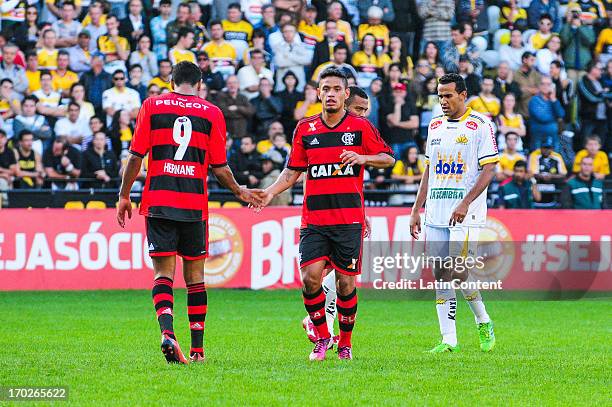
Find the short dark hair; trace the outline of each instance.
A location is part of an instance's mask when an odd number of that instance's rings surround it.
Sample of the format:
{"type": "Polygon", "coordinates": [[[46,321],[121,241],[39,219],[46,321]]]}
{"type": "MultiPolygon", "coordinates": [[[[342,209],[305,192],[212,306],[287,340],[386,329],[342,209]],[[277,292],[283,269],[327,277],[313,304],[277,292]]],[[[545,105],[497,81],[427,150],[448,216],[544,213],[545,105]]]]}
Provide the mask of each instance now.
{"type": "Polygon", "coordinates": [[[159,67],[162,63],[166,63],[166,62],[170,64],[171,66],[172,64],[172,63],[169,59],[165,58],[166,59],[161,59],[158,64],[159,67]]]}
{"type": "Polygon", "coordinates": [[[231,9],[236,9],[241,10],[241,8],[240,3],[236,2],[232,2],[234,3],[230,3],[227,8],[228,10],[231,9]]]}
{"type": "Polygon", "coordinates": [[[74,2],[70,0],[65,0],[62,5],[62,8],[67,5],[69,5],[73,7],[74,8],[76,8],[76,6],[75,2],[74,2]]]}
{"type": "Polygon", "coordinates": [[[0,85],[4,84],[6,82],[10,82],[8,83],[13,84],[13,81],[11,79],[7,78],[4,78],[0,80],[0,85]]]}
{"type": "Polygon", "coordinates": [[[185,83],[193,86],[200,82],[202,78],[202,72],[199,67],[191,62],[187,61],[183,61],[176,64],[173,68],[172,73],[172,77],[175,85],[178,86],[185,83]]]}
{"type": "Polygon", "coordinates": [[[77,102],[73,101],[71,101],[68,105],[69,107],[74,106],[78,107],[80,111],[81,107],[77,102]]]}
{"type": "Polygon", "coordinates": [[[551,15],[547,13],[542,13],[544,14],[541,14],[538,20],[539,21],[543,21],[541,20],[547,19],[551,21],[552,23],[553,19],[551,15]]]}
{"type": "Polygon", "coordinates": [[[585,69],[587,73],[590,73],[591,70],[596,67],[599,63],[598,59],[593,59],[587,63],[586,68],[587,69],[585,69]]]}
{"type": "Polygon", "coordinates": [[[438,83],[443,85],[453,83],[455,83],[456,91],[457,93],[461,93],[467,90],[465,81],[462,76],[456,73],[446,73],[439,79],[438,83]]]}
{"type": "Polygon", "coordinates": [[[24,129],[25,130],[21,130],[18,135],[18,140],[21,141],[22,141],[23,137],[27,135],[31,135],[34,136],[34,133],[32,131],[24,129]]]}
{"type": "Polygon", "coordinates": [[[47,76],[47,75],[52,78],[52,75],[50,71],[48,70],[42,70],[40,73],[40,78],[41,80],[43,76],[47,76]]]}
{"type": "Polygon", "coordinates": [[[178,32],[178,39],[180,39],[188,36],[189,33],[195,33],[190,28],[186,27],[181,27],[178,32]]]}
{"type": "Polygon", "coordinates": [[[178,7],[177,8],[177,9],[183,7],[185,7],[189,9],[190,12],[191,10],[191,9],[189,5],[185,3],[179,3],[178,7]]]}
{"type": "Polygon", "coordinates": [[[535,56],[535,54],[533,52],[529,51],[524,51],[521,56],[521,60],[522,62],[526,59],[533,56],[534,58],[535,56]]]}
{"type": "Polygon", "coordinates": [[[209,29],[216,25],[219,25],[223,26],[222,21],[218,19],[216,19],[211,21],[210,21],[209,25],[209,29]]]}
{"type": "Polygon", "coordinates": [[[60,49],[58,52],[58,57],[61,56],[70,56],[69,52],[64,49],[60,49]]]}
{"type": "Polygon", "coordinates": [[[561,61],[557,60],[553,60],[551,63],[551,65],[553,65],[560,69],[563,67],[563,63],[562,65],[561,61]]]}
{"type": "Polygon", "coordinates": [[[350,86],[348,87],[349,91],[349,96],[346,101],[346,105],[350,105],[356,96],[364,99],[369,100],[369,97],[367,93],[361,88],[357,86],[350,86]]]}
{"type": "Polygon", "coordinates": [[[172,5],[172,0],[160,0],[159,6],[164,5],[172,5]]]}
{"type": "Polygon", "coordinates": [[[451,27],[451,31],[458,31],[462,34],[466,33],[465,32],[465,25],[463,24],[453,24],[451,27]]]}
{"type": "Polygon", "coordinates": [[[334,46],[333,51],[334,54],[337,50],[346,50],[348,55],[349,49],[346,43],[344,42],[339,42],[334,46]]]}
{"type": "Polygon", "coordinates": [[[260,49],[254,48],[256,49],[252,49],[249,53],[249,56],[252,58],[254,55],[259,54],[263,56],[264,54],[264,52],[260,49]]]}
{"type": "MultiPolygon", "coordinates": [[[[22,102],[22,104],[27,101],[33,101],[35,104],[38,103],[39,99],[34,95],[29,95],[25,96],[22,102]]],[[[80,84],[79,82],[76,83],[80,84]]]]}
{"type": "Polygon", "coordinates": [[[527,162],[524,160],[518,160],[514,165],[513,170],[515,170],[519,168],[527,169],[527,162]]]}
{"type": "Polygon", "coordinates": [[[254,28],[253,32],[252,33],[252,38],[258,37],[259,38],[266,38],[266,35],[264,31],[260,28],[254,28]]]}
{"type": "Polygon", "coordinates": [[[136,63],[136,64],[131,65],[129,70],[130,72],[134,69],[137,68],[141,68],[139,69],[143,70],[143,68],[141,64],[136,63]]]}
{"type": "Polygon", "coordinates": [[[346,76],[342,71],[335,67],[328,67],[322,72],[319,78],[319,83],[324,79],[330,77],[336,77],[341,79],[343,84],[345,88],[348,87],[348,81],[346,76]]]}
{"type": "Polygon", "coordinates": [[[124,71],[120,69],[115,69],[117,70],[113,71],[112,76],[113,78],[116,74],[120,74],[119,73],[124,75],[125,77],[125,73],[124,71]]]}
{"type": "Polygon", "coordinates": [[[0,130],[0,137],[7,137],[7,134],[5,130],[1,129],[0,130]]]}

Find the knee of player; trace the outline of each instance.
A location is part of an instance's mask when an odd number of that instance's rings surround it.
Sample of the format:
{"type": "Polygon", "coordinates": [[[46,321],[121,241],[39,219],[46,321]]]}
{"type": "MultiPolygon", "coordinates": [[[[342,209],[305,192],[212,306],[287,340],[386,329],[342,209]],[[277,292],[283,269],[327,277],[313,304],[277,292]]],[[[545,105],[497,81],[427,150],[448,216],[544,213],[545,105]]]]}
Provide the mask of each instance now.
{"type": "Polygon", "coordinates": [[[304,272],[302,275],[302,282],[307,292],[313,292],[317,290],[321,287],[321,281],[320,276],[318,276],[313,273],[304,272]]]}

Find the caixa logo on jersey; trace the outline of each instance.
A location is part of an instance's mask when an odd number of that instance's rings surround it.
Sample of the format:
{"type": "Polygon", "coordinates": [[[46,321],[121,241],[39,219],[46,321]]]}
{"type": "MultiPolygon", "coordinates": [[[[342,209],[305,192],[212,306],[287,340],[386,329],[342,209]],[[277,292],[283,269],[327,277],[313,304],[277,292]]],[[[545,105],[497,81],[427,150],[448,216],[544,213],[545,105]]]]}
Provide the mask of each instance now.
{"type": "Polygon", "coordinates": [[[337,177],[355,177],[359,175],[361,170],[361,166],[357,165],[347,165],[343,163],[336,163],[332,164],[322,164],[309,166],[308,175],[310,179],[336,178],[337,177]]]}
{"type": "Polygon", "coordinates": [[[476,122],[472,121],[468,121],[467,123],[466,121],[466,127],[471,130],[476,130],[478,128],[478,124],[476,122]]]}
{"type": "Polygon", "coordinates": [[[343,144],[348,146],[350,145],[354,145],[355,135],[355,133],[347,132],[345,132],[341,137],[341,142],[342,140],[343,144]]]}

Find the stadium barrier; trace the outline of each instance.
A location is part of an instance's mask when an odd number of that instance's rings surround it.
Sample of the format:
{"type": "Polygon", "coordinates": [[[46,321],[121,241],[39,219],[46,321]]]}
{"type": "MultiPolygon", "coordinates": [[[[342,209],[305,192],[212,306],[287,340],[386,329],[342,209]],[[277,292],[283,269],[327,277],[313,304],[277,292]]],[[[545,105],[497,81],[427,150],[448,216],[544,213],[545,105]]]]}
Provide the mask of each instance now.
{"type": "MultiPolygon", "coordinates": [[[[135,213],[124,230],[117,226],[115,209],[88,211],[68,211],[61,209],[0,209],[0,290],[82,290],[105,289],[149,289],[151,284],[152,263],[148,253],[143,217],[135,213]]],[[[480,246],[487,249],[483,279],[503,282],[503,288],[509,290],[581,290],[612,291],[612,240],[611,236],[612,210],[596,211],[490,210],[487,225],[480,233],[480,246]]],[[[246,208],[221,208],[213,210],[209,221],[210,256],[206,264],[206,280],[209,286],[258,289],[295,288],[300,286],[299,273],[297,266],[300,219],[300,208],[293,207],[266,208],[259,215],[246,208]]],[[[371,237],[364,242],[361,286],[376,287],[377,281],[431,280],[431,273],[422,267],[409,270],[402,266],[379,273],[372,269],[371,264],[381,256],[417,256],[419,242],[414,242],[409,233],[409,217],[405,208],[368,208],[367,212],[372,226],[371,237]]],[[[176,280],[179,287],[185,285],[179,271],[176,280]]]]}

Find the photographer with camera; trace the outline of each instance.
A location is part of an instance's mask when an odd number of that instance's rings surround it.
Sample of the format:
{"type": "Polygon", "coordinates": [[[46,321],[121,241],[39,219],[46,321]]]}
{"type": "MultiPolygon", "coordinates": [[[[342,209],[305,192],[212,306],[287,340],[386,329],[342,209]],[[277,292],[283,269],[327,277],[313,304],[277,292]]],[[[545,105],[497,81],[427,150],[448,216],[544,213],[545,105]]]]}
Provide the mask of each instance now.
{"type": "Polygon", "coordinates": [[[563,58],[567,70],[568,76],[574,83],[578,83],[581,73],[592,59],[591,50],[595,44],[596,38],[595,32],[592,26],[584,23],[581,18],[582,12],[579,6],[574,4],[568,7],[566,22],[561,30],[560,35],[563,46],[563,58]]]}

